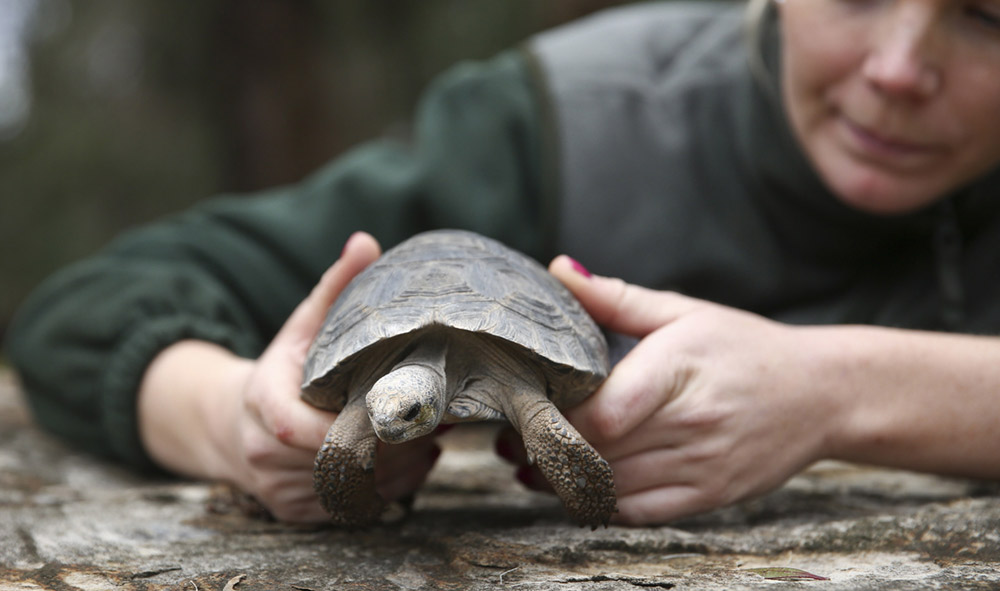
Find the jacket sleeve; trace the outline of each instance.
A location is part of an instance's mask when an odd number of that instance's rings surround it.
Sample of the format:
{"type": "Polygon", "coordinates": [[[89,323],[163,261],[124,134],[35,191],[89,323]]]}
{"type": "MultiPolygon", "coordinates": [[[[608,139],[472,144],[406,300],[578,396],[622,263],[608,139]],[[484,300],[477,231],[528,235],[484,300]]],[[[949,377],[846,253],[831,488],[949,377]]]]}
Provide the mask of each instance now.
{"type": "Polygon", "coordinates": [[[219,197],[180,214],[120,236],[101,252],[54,275],[31,295],[16,316],[8,332],[7,356],[18,371],[37,421],[81,448],[148,470],[155,467],[140,443],[135,397],[146,366],[164,348],[180,339],[200,339],[220,344],[243,356],[256,357],[329,264],[335,260],[351,231],[368,230],[387,247],[416,232],[434,227],[463,227],[493,236],[536,256],[546,255],[543,212],[549,209],[540,193],[538,107],[526,56],[513,50],[486,63],[459,65],[432,85],[417,111],[412,142],[381,140],[358,147],[298,185],[251,196],[219,197]]]}

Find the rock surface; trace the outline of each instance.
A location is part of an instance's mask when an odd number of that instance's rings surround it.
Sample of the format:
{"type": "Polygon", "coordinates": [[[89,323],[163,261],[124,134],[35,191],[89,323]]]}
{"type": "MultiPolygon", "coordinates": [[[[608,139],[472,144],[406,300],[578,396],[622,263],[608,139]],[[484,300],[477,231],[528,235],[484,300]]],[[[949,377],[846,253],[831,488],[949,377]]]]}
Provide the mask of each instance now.
{"type": "Polygon", "coordinates": [[[145,479],[71,450],[33,425],[11,375],[0,372],[0,591],[55,590],[177,589],[191,591],[435,589],[619,590],[654,589],[1000,589],[1000,486],[829,463],[820,464],[764,498],[663,527],[586,530],[571,525],[556,498],[524,490],[513,478],[513,470],[490,453],[491,430],[485,428],[455,429],[445,437],[446,452],[417,498],[412,515],[395,523],[357,532],[321,527],[297,527],[247,518],[232,508],[222,487],[196,483],[145,479]]]}

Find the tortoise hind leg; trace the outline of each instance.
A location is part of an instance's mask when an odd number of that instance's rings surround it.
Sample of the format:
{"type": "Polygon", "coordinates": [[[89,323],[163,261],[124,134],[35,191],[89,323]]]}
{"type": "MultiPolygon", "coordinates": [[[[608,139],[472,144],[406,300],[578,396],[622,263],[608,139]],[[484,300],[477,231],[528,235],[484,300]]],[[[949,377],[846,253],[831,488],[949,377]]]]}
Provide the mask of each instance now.
{"type": "Polygon", "coordinates": [[[612,469],[593,447],[584,439],[542,392],[536,394],[522,393],[520,403],[512,405],[509,416],[520,431],[529,457],[536,464],[561,500],[572,518],[582,525],[587,525],[594,529],[600,525],[607,526],[613,513],[617,512],[617,506],[612,469]],[[525,396],[531,396],[534,400],[524,400],[525,396]]]}
{"type": "Polygon", "coordinates": [[[377,441],[367,414],[364,396],[350,400],[332,425],[316,457],[314,472],[314,487],[324,508],[330,515],[335,524],[347,526],[361,526],[378,523],[386,504],[376,491],[375,482],[375,469],[377,441]]]}

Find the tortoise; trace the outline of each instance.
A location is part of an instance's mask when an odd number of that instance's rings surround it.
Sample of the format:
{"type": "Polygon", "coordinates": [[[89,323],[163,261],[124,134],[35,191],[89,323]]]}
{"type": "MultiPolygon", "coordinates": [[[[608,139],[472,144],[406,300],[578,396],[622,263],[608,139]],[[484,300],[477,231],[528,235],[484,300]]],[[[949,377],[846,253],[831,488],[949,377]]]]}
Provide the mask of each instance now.
{"type": "Polygon", "coordinates": [[[617,507],[611,467],[558,411],[576,404],[595,391],[609,372],[607,343],[598,327],[567,289],[533,259],[487,237],[460,230],[441,230],[421,233],[394,247],[356,276],[338,297],[309,350],[304,369],[303,399],[318,408],[338,412],[315,461],[314,484],[322,503],[334,523],[355,527],[378,522],[386,504],[375,491],[376,438],[395,444],[430,433],[441,423],[507,419],[522,436],[530,462],[536,463],[573,518],[582,525],[606,525],[617,507]]]}

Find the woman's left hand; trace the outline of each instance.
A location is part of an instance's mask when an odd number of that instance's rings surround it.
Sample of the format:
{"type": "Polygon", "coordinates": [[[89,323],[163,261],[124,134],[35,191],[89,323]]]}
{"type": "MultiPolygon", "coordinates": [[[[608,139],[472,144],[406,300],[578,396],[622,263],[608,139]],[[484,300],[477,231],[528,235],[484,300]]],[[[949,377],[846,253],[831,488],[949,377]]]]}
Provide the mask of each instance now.
{"type": "MultiPolygon", "coordinates": [[[[608,460],[614,470],[619,509],[616,521],[632,524],[660,523],[719,507],[772,490],[825,454],[828,436],[837,425],[839,413],[837,397],[823,395],[825,385],[810,364],[810,332],[737,310],[673,293],[648,290],[619,280],[585,274],[567,257],[557,257],[549,268],[574,294],[599,324],[610,330],[640,338],[638,345],[615,367],[599,391],[566,414],[577,429],[608,460]]],[[[504,455],[523,462],[524,457],[508,436],[497,443],[504,455]]],[[[544,487],[540,474],[522,471],[522,480],[544,487]]]]}

